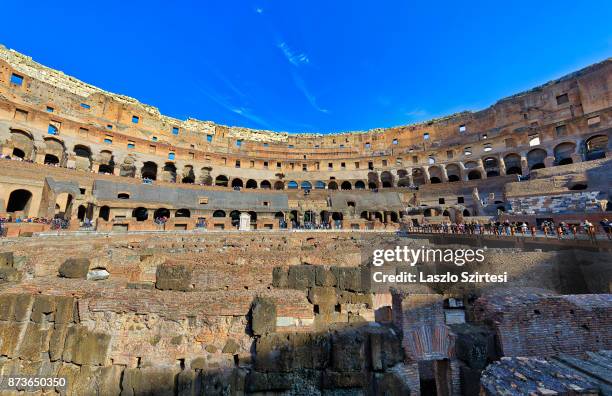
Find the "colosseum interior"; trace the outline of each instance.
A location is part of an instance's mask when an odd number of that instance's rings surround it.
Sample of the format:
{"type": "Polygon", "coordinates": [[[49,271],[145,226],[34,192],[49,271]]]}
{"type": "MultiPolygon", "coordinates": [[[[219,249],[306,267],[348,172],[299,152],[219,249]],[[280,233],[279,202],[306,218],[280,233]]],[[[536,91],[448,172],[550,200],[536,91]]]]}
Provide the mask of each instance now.
{"type": "MultiPolygon", "coordinates": [[[[483,110],[459,113],[413,125],[336,134],[293,134],[226,126],[207,121],[174,119],[130,97],[111,93],[44,66],[15,51],[0,46],[0,214],[3,236],[0,240],[0,374],[63,377],[69,382],[44,394],[91,395],[579,395],[612,394],[612,244],[601,229],[593,235],[541,235],[544,221],[581,226],[586,219],[596,226],[612,215],[612,58],[504,99],[483,110]],[[508,283],[446,283],[401,285],[373,291],[368,287],[369,261],[373,246],[484,248],[485,262],[467,264],[462,270],[508,274],[508,283]],[[536,235],[443,232],[443,224],[490,224],[497,221],[524,222],[537,229],[536,235]]],[[[442,274],[456,269],[437,261],[412,268],[428,274],[442,274]]],[[[0,388],[0,394],[22,394],[0,388]]]]}

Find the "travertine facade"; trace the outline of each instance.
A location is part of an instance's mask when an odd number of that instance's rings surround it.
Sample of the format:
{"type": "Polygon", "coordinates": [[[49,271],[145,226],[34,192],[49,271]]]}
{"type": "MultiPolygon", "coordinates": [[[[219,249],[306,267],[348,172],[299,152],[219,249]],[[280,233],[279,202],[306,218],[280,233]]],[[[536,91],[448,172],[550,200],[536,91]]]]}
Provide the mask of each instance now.
{"type": "Polygon", "coordinates": [[[537,214],[583,212],[599,213],[605,210],[610,192],[609,161],[612,125],[612,60],[606,60],[552,82],[502,100],[485,110],[458,114],[413,125],[359,132],[331,134],[291,134],[224,126],[192,119],[182,121],[161,115],[157,109],[128,97],[112,94],[37,63],[20,53],[0,48],[0,144],[2,155],[35,163],[3,166],[0,175],[0,212],[17,216],[50,217],[59,214],[75,223],[86,218],[98,223],[99,229],[152,229],[155,217],[166,217],[175,222],[167,226],[190,229],[205,218],[209,228],[228,228],[236,225],[241,212],[250,212],[253,228],[276,228],[281,217],[289,223],[328,222],[339,228],[362,228],[396,227],[399,221],[411,219],[461,222],[464,216],[496,216],[501,210],[509,214],[533,215],[522,210],[523,197],[538,201],[537,214]],[[153,179],[153,186],[174,189],[176,195],[193,197],[189,202],[177,202],[171,194],[158,194],[156,187],[143,186],[141,179],[153,179]],[[116,184],[115,196],[100,195],[102,180],[116,184]],[[530,182],[517,182],[517,175],[530,176],[530,182]],[[552,178],[547,173],[548,169],[560,169],[552,178]],[[547,200],[551,192],[559,198],[547,200]],[[571,190],[588,190],[578,195],[571,190]]]}

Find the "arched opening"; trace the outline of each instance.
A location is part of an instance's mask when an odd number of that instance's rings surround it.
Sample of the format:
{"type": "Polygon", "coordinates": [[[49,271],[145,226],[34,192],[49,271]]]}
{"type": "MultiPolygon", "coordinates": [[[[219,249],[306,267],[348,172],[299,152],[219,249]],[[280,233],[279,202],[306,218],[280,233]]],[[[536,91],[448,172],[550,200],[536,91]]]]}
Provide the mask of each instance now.
{"type": "Polygon", "coordinates": [[[284,188],[284,182],[280,181],[276,181],[274,185],[274,189],[277,190],[283,190],[284,188]]]}
{"type": "Polygon", "coordinates": [[[257,213],[254,211],[249,211],[250,219],[250,223],[252,224],[256,224],[257,220],[257,213]]]}
{"type": "Polygon", "coordinates": [[[461,180],[461,171],[460,167],[456,164],[450,164],[446,166],[446,170],[449,183],[450,182],[457,182],[461,180]]]}
{"type": "Polygon", "coordinates": [[[473,170],[468,173],[468,180],[477,180],[482,178],[481,174],[479,170],[473,170]]]}
{"type": "Polygon", "coordinates": [[[32,193],[27,190],[23,189],[13,190],[9,196],[9,198],[6,211],[10,213],[19,212],[23,212],[26,217],[31,203],[32,193]]]}
{"type": "Polygon", "coordinates": [[[242,188],[243,186],[243,181],[241,179],[237,178],[236,178],[232,180],[231,185],[232,188],[242,188]]]}
{"type": "Polygon", "coordinates": [[[433,212],[431,208],[426,208],[428,209],[425,209],[423,213],[424,217],[431,217],[433,214],[433,212]]]}
{"type": "Polygon", "coordinates": [[[191,184],[195,183],[195,174],[193,170],[193,166],[189,165],[185,165],[183,169],[182,175],[181,182],[187,184],[191,184]]]}
{"type": "Polygon", "coordinates": [[[75,155],[75,167],[80,170],[91,170],[91,151],[89,147],[82,145],[75,145],[73,150],[75,155]]]}
{"type": "Polygon", "coordinates": [[[148,219],[148,211],[146,208],[142,207],[138,207],[133,210],[132,215],[133,218],[136,218],[137,221],[144,221],[148,219]]]}
{"type": "Polygon", "coordinates": [[[300,222],[300,220],[299,215],[297,210],[292,210],[289,215],[290,221],[294,222],[294,226],[299,226],[300,222]]]}
{"type": "Polygon", "coordinates": [[[50,154],[46,154],[44,158],[44,164],[49,165],[58,165],[59,163],[60,162],[58,157],[54,155],[50,154]]]}
{"type": "Polygon", "coordinates": [[[214,210],[212,217],[215,218],[222,218],[226,217],[226,213],[222,210],[216,210],[215,212],[214,210]]]}
{"type": "Polygon", "coordinates": [[[227,176],[223,175],[218,175],[215,179],[215,184],[216,186],[227,187],[229,182],[227,176]]]}
{"type": "Polygon", "coordinates": [[[515,174],[522,175],[521,158],[518,154],[513,153],[505,156],[503,160],[506,168],[506,174],[508,175],[515,174]]]}
{"type": "Polygon", "coordinates": [[[171,162],[166,162],[163,168],[163,181],[172,182],[172,183],[176,182],[177,174],[177,170],[175,165],[171,162]]]}
{"type": "Polygon", "coordinates": [[[238,210],[234,210],[229,213],[230,220],[231,218],[231,225],[234,227],[238,227],[240,223],[240,214],[241,214],[238,210]]]}
{"type": "Polygon", "coordinates": [[[188,218],[191,216],[190,211],[189,209],[178,209],[175,213],[175,217],[188,218]]]}
{"type": "Polygon", "coordinates": [[[98,173],[103,174],[113,174],[114,170],[114,168],[112,165],[104,164],[100,164],[99,166],[98,173]]]}
{"type": "Polygon", "coordinates": [[[167,218],[165,219],[170,218],[170,211],[166,208],[158,208],[158,209],[154,211],[154,219],[167,218]]]}
{"type": "Polygon", "coordinates": [[[572,156],[576,150],[576,145],[572,142],[565,142],[561,143],[554,148],[555,164],[558,165],[566,165],[572,163],[572,156]]]}
{"type": "Polygon", "coordinates": [[[608,142],[608,137],[605,135],[596,135],[589,138],[585,141],[585,160],[589,161],[599,159],[604,158],[607,150],[608,142]]]}
{"type": "Polygon", "coordinates": [[[449,217],[450,217],[450,212],[448,210],[444,210],[442,214],[442,216],[449,217]]]}
{"type": "Polygon", "coordinates": [[[297,189],[298,187],[298,183],[295,181],[290,181],[287,185],[288,189],[297,189]]]}
{"type": "Polygon", "coordinates": [[[23,150],[16,148],[14,148],[12,152],[12,157],[20,158],[23,159],[25,158],[25,154],[23,150]]]}
{"type": "Polygon", "coordinates": [[[440,166],[431,166],[430,168],[429,166],[430,183],[433,184],[437,184],[442,183],[443,179],[442,172],[440,166]]]}
{"type": "Polygon", "coordinates": [[[328,189],[332,190],[336,190],[338,189],[338,185],[336,181],[330,181],[328,184],[328,189]]]}
{"type": "Polygon", "coordinates": [[[361,220],[362,219],[369,220],[368,213],[367,211],[362,211],[360,215],[361,220]]]}
{"type": "Polygon", "coordinates": [[[83,221],[85,218],[87,209],[86,208],[84,205],[79,205],[78,209],[77,210],[77,218],[81,221],[83,221]]]}
{"type": "Polygon", "coordinates": [[[470,217],[471,215],[468,209],[464,209],[462,213],[464,217],[470,217]]]}
{"type": "MultiPolygon", "coordinates": [[[[110,207],[105,205],[100,208],[99,217],[106,221],[108,221],[110,217],[110,207]]],[[[135,217],[134,214],[133,217],[135,217]]]]}
{"type": "Polygon", "coordinates": [[[544,161],[547,155],[546,151],[542,149],[535,149],[530,151],[527,156],[528,165],[530,170],[540,169],[545,167],[544,161]]]}
{"type": "Polygon", "coordinates": [[[156,180],[157,174],[157,164],[151,161],[146,161],[143,165],[141,169],[141,175],[143,179],[145,179],[156,180]]]}
{"type": "Polygon", "coordinates": [[[381,183],[383,188],[392,188],[394,184],[394,178],[390,171],[383,171],[380,176],[381,183]]]}
{"type": "Polygon", "coordinates": [[[343,190],[351,190],[352,188],[352,186],[350,182],[348,181],[344,181],[343,183],[342,181],[341,188],[343,190]]]}
{"type": "Polygon", "coordinates": [[[274,216],[275,219],[280,220],[285,218],[284,213],[279,211],[280,212],[276,212],[274,216]]]}
{"type": "Polygon", "coordinates": [[[387,219],[394,223],[397,223],[399,219],[399,217],[397,213],[395,212],[388,212],[388,214],[387,219]]]}
{"type": "Polygon", "coordinates": [[[363,181],[359,180],[355,182],[355,189],[357,189],[361,190],[365,189],[365,183],[363,181]]]}
{"type": "Polygon", "coordinates": [[[368,182],[368,189],[372,190],[377,189],[377,184],[374,182],[368,182]]]}
{"type": "Polygon", "coordinates": [[[312,184],[308,181],[303,181],[301,184],[301,188],[304,190],[311,190],[312,188],[312,184]]]}
{"type": "Polygon", "coordinates": [[[484,169],[487,176],[488,177],[495,177],[500,175],[499,166],[499,164],[497,158],[492,157],[488,157],[483,160],[484,169]]]}
{"type": "Polygon", "coordinates": [[[438,184],[442,183],[441,179],[437,177],[431,177],[430,180],[431,184],[438,184]]]}
{"type": "Polygon", "coordinates": [[[374,219],[377,220],[382,223],[383,221],[383,214],[379,212],[374,212],[373,215],[374,215],[374,219]]]}
{"type": "Polygon", "coordinates": [[[128,193],[118,193],[117,198],[120,199],[128,199],[130,198],[130,194],[128,193]]]}
{"type": "Polygon", "coordinates": [[[248,181],[247,179],[246,188],[249,189],[256,189],[257,187],[257,182],[255,180],[251,179],[249,179],[248,181]]]}
{"type": "Polygon", "coordinates": [[[269,181],[265,180],[263,180],[260,184],[260,188],[263,189],[271,189],[271,183],[269,181]]]}
{"type": "Polygon", "coordinates": [[[500,212],[505,212],[506,210],[506,208],[502,205],[501,205],[497,207],[497,210],[500,212]]]}
{"type": "Polygon", "coordinates": [[[419,186],[425,184],[425,176],[423,170],[419,168],[417,168],[412,170],[412,176],[414,185],[419,186]]]}
{"type": "Polygon", "coordinates": [[[333,212],[332,215],[332,220],[337,221],[339,220],[343,220],[343,214],[340,212],[333,212]]]}
{"type": "Polygon", "coordinates": [[[326,186],[325,182],[321,181],[317,181],[315,184],[315,189],[325,189],[326,187],[326,186]]]}

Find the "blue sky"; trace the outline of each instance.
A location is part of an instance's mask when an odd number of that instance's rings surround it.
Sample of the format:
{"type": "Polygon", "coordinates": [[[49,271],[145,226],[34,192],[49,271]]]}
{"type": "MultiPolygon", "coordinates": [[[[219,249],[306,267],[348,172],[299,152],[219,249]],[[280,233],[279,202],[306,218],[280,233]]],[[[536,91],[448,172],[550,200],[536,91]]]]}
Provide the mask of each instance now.
{"type": "Polygon", "coordinates": [[[280,1],[113,1],[82,1],[74,2],[5,2],[0,37],[1,44],[32,56],[35,60],[112,92],[124,94],[159,108],[162,113],[182,119],[192,117],[224,124],[292,132],[337,132],[403,125],[459,111],[483,109],[501,98],[527,89],[612,55],[612,0],[541,2],[537,1],[417,2],[402,0],[375,1],[280,1]]]}

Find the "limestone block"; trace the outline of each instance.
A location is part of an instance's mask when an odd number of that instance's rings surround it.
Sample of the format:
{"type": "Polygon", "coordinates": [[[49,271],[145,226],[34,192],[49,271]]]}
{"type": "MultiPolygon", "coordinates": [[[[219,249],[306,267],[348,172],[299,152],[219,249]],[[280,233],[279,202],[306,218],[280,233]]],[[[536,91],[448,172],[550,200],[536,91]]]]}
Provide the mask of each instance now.
{"type": "Polygon", "coordinates": [[[331,270],[334,274],[337,280],[337,286],[339,290],[346,291],[350,291],[359,292],[363,290],[362,283],[362,279],[361,268],[357,267],[332,267],[331,270]]]}
{"type": "Polygon", "coordinates": [[[44,295],[37,295],[35,298],[32,310],[31,320],[36,323],[44,323],[47,315],[54,313],[55,309],[55,300],[52,296],[44,295]]]}
{"type": "Polygon", "coordinates": [[[276,306],[274,302],[267,298],[257,297],[252,304],[251,317],[251,328],[254,335],[263,335],[275,332],[276,330],[276,306]]]}
{"type": "Polygon", "coordinates": [[[332,287],[336,286],[336,278],[333,272],[327,268],[321,266],[317,266],[315,270],[315,280],[316,286],[328,287],[332,287]]]}
{"type": "Polygon", "coordinates": [[[16,295],[12,294],[0,294],[0,321],[5,321],[12,320],[13,317],[16,295]]]}
{"type": "Polygon", "coordinates": [[[282,267],[276,267],[273,269],[272,276],[273,280],[272,281],[272,285],[276,288],[287,288],[288,286],[288,275],[287,270],[282,267]]]}
{"type": "Polygon", "coordinates": [[[0,268],[0,283],[5,282],[16,282],[20,281],[21,277],[21,274],[15,268],[7,267],[3,267],[5,268],[0,268]]]}
{"type": "Polygon", "coordinates": [[[240,348],[240,346],[235,340],[230,338],[231,339],[228,339],[225,345],[222,350],[222,353],[232,354],[232,355],[237,353],[240,348]]]}
{"type": "Polygon", "coordinates": [[[371,362],[370,363],[371,369],[375,371],[382,371],[403,361],[403,348],[402,350],[400,339],[394,331],[390,329],[383,328],[370,331],[369,334],[369,345],[371,362]]]}
{"type": "Polygon", "coordinates": [[[59,277],[71,278],[86,279],[89,268],[89,259],[83,258],[72,258],[66,260],[59,268],[59,277]]]}
{"type": "Polygon", "coordinates": [[[175,393],[174,378],[178,371],[177,369],[150,367],[145,368],[128,368],[124,370],[121,385],[121,396],[155,395],[164,396],[174,396],[175,393]]]}
{"type": "Polygon", "coordinates": [[[249,392],[277,392],[290,390],[294,381],[294,375],[289,373],[267,373],[252,371],[246,376],[246,391],[249,392]]]}
{"type": "Polygon", "coordinates": [[[292,289],[302,290],[306,290],[307,288],[315,286],[315,266],[307,265],[298,265],[289,267],[288,278],[288,287],[292,289]]]}
{"type": "Polygon", "coordinates": [[[343,304],[361,304],[365,305],[369,308],[373,308],[373,295],[368,293],[367,294],[348,292],[349,291],[344,291],[339,294],[338,299],[338,303],[343,304]]]}
{"type": "Polygon", "coordinates": [[[95,281],[100,280],[104,280],[108,279],[110,275],[108,271],[104,269],[93,269],[87,273],[87,280],[93,280],[95,281]]]}
{"type": "Polygon", "coordinates": [[[375,394],[379,395],[394,396],[402,396],[411,394],[409,384],[405,380],[404,376],[397,372],[386,372],[384,373],[377,373],[374,375],[375,389],[375,394]]]}
{"type": "Polygon", "coordinates": [[[34,299],[33,295],[29,294],[18,294],[15,298],[14,309],[13,314],[14,312],[14,320],[19,321],[29,321],[34,299]]]}
{"type": "Polygon", "coordinates": [[[451,325],[452,332],[456,334],[455,347],[456,357],[465,363],[471,368],[481,370],[485,368],[490,360],[495,357],[495,337],[493,332],[489,329],[483,326],[478,326],[466,323],[464,324],[451,325]]]}
{"type": "Polygon", "coordinates": [[[77,364],[102,365],[106,364],[107,359],[110,347],[111,336],[103,333],[95,333],[80,325],[77,325],[68,327],[63,355],[64,362],[71,362],[77,364]]]}
{"type": "Polygon", "coordinates": [[[48,329],[41,328],[40,324],[30,322],[27,327],[21,343],[20,343],[17,355],[22,359],[36,362],[41,361],[41,354],[46,351],[46,341],[49,331],[48,329]]]}
{"type": "Polygon", "coordinates": [[[28,324],[24,322],[25,323],[5,322],[0,322],[0,356],[16,357],[17,353],[17,348],[22,337],[22,335],[26,330],[28,324]]]}
{"type": "Polygon", "coordinates": [[[318,306],[318,312],[322,314],[330,314],[334,312],[337,301],[336,289],[332,287],[320,287],[316,286],[309,289],[308,296],[309,301],[314,305],[318,306]]]}
{"type": "Polygon", "coordinates": [[[49,359],[52,361],[56,361],[62,358],[63,351],[64,349],[65,341],[69,326],[68,323],[56,323],[51,331],[49,342],[49,359]]]}
{"type": "Polygon", "coordinates": [[[193,290],[192,277],[193,269],[188,265],[172,263],[167,262],[158,266],[156,274],[156,282],[155,287],[160,290],[165,290],[188,291],[193,290]]]}
{"type": "Polygon", "coordinates": [[[75,301],[73,297],[65,296],[59,296],[55,297],[56,311],[55,309],[54,319],[56,324],[65,324],[69,323],[73,321],[74,312],[75,308],[75,301]]]}
{"type": "Polygon", "coordinates": [[[176,383],[177,385],[177,396],[197,396],[201,395],[201,374],[192,369],[183,370],[178,374],[176,383]]]}
{"type": "Polygon", "coordinates": [[[363,389],[368,384],[368,376],[360,372],[347,372],[325,371],[323,375],[322,387],[325,389],[352,388],[357,388],[353,394],[362,394],[358,391],[363,389]]]}

